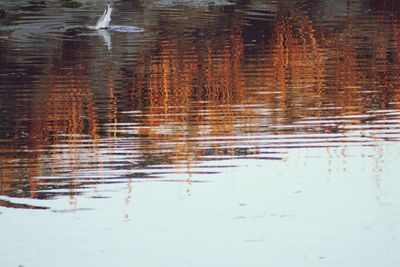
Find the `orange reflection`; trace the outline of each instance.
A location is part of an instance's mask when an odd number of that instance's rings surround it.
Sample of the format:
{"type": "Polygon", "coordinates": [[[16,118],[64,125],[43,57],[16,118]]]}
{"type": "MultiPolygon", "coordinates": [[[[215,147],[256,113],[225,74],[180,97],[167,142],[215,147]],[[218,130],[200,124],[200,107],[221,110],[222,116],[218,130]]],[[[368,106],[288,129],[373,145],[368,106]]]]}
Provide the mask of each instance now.
{"type": "MultiPolygon", "coordinates": [[[[98,51],[87,51],[83,42],[72,49],[65,44],[49,63],[49,72],[40,83],[47,85],[34,91],[32,99],[21,102],[16,129],[26,129],[27,134],[10,145],[0,146],[0,195],[36,198],[48,198],[46,194],[40,194],[40,188],[58,183],[48,179],[41,179],[38,185],[37,177],[67,176],[68,184],[59,187],[67,190],[72,205],[76,203],[76,195],[83,183],[97,184],[104,180],[88,177],[84,183],[73,178],[93,169],[104,170],[120,140],[125,134],[133,139],[123,144],[128,147],[120,154],[140,154],[141,162],[130,168],[143,168],[160,164],[182,166],[189,174],[192,164],[209,156],[216,158],[259,153],[259,147],[253,147],[251,152],[231,144],[238,138],[265,133],[271,134],[337,132],[339,125],[320,128],[290,126],[304,118],[321,118],[363,113],[376,109],[399,108],[400,20],[397,16],[387,17],[391,9],[386,8],[370,22],[360,12],[347,5],[347,14],[326,24],[317,21],[306,6],[293,6],[284,1],[277,4],[275,20],[264,24],[271,31],[271,36],[263,36],[243,24],[252,23],[236,12],[235,19],[226,19],[223,31],[214,24],[215,32],[208,31],[183,37],[171,33],[161,34],[153,41],[155,49],[141,52],[137,65],[115,66],[120,58],[98,63],[100,71],[94,71],[97,61],[82,55],[98,52],[93,58],[104,58],[98,51]],[[122,111],[135,111],[135,117],[124,116],[122,111]],[[208,138],[217,138],[222,141],[205,143],[208,138]],[[129,82],[121,87],[120,80],[129,82]],[[74,58],[63,57],[72,53],[74,58]],[[125,132],[123,122],[129,126],[125,132]]],[[[362,118],[340,123],[344,124],[361,125],[366,123],[362,118]]],[[[130,198],[131,187],[129,178],[127,204],[130,198]]],[[[127,164],[124,157],[121,164],[127,164]]]]}

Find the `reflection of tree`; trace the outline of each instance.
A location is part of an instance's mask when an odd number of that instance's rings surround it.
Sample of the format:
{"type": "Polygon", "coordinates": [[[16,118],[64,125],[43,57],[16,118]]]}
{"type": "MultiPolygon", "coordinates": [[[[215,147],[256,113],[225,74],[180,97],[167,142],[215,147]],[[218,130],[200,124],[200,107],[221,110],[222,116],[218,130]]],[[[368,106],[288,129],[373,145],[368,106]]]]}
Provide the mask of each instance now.
{"type": "MultiPolygon", "coordinates": [[[[247,60],[245,67],[251,69],[256,67],[272,75],[256,77],[258,79],[245,79],[247,87],[266,87],[270,94],[257,95],[246,101],[264,101],[275,110],[270,119],[276,123],[290,123],[304,117],[320,117],[349,114],[361,114],[365,111],[376,108],[386,108],[395,91],[387,89],[395,86],[398,75],[397,66],[394,62],[398,52],[398,46],[399,41],[396,30],[388,29],[387,24],[398,25],[396,18],[388,19],[387,13],[383,13],[382,17],[376,16],[376,21],[365,23],[366,17],[363,12],[355,10],[350,5],[348,13],[343,14],[344,18],[337,18],[323,27],[314,22],[306,6],[302,11],[301,7],[294,8],[284,2],[279,7],[273,27],[274,37],[261,45],[256,55],[264,56],[265,60],[261,61],[247,60]],[[332,107],[326,110],[322,107],[332,107]]],[[[295,129],[302,131],[306,129],[295,129]]]]}
{"type": "MultiPolygon", "coordinates": [[[[143,72],[132,77],[132,82],[129,89],[132,101],[132,109],[140,109],[146,114],[140,123],[143,127],[139,127],[139,133],[142,138],[147,137],[157,148],[166,142],[174,144],[175,153],[167,153],[178,161],[184,161],[198,153],[194,149],[197,145],[188,139],[192,137],[212,135],[228,135],[233,133],[234,127],[232,104],[241,102],[243,93],[240,68],[243,52],[240,27],[233,25],[229,33],[220,37],[216,37],[211,35],[200,38],[194,37],[192,42],[181,39],[177,36],[169,36],[160,41],[157,53],[145,59],[143,72]]],[[[141,151],[145,154],[149,151],[147,147],[141,151]]]]}
{"type": "MultiPolygon", "coordinates": [[[[21,102],[17,110],[16,128],[25,134],[12,143],[16,145],[15,150],[6,157],[0,158],[2,168],[1,195],[40,198],[48,198],[51,194],[37,192],[45,189],[57,189],[58,185],[54,184],[38,187],[35,177],[46,175],[51,176],[59,167],[66,163],[59,162],[54,158],[42,152],[51,145],[63,142],[76,144],[78,139],[87,136],[94,140],[98,140],[98,126],[92,90],[90,86],[90,79],[87,74],[84,66],[78,63],[82,61],[82,54],[85,54],[81,46],[75,42],[65,41],[62,45],[60,52],[54,52],[53,62],[49,66],[48,74],[38,83],[45,86],[31,91],[35,92],[30,98],[24,97],[16,98],[17,103],[21,102]],[[54,166],[46,169],[45,165],[54,166]]],[[[70,165],[78,164],[72,146],[70,156],[68,160],[70,165]]],[[[71,179],[69,187],[74,185],[71,179]]]]}
{"type": "MultiPolygon", "coordinates": [[[[256,30],[242,25],[253,21],[236,12],[234,19],[221,13],[219,19],[205,26],[194,24],[196,29],[187,33],[183,25],[174,32],[160,33],[152,49],[141,53],[134,65],[124,62],[117,66],[109,65],[104,71],[104,65],[121,59],[115,58],[105,63],[97,59],[105,56],[97,51],[91,51],[83,39],[78,41],[68,36],[49,56],[43,80],[31,85],[35,90],[28,91],[33,95],[17,97],[15,128],[12,132],[21,134],[10,145],[0,144],[0,194],[20,197],[43,198],[51,197],[51,190],[58,189],[65,194],[70,194],[72,200],[81,187],[105,181],[89,176],[92,170],[145,169],[157,165],[180,165],[189,170],[192,163],[205,157],[219,158],[260,153],[257,148],[247,149],[236,138],[244,135],[319,132],[321,128],[303,126],[289,127],[305,118],[323,118],[363,113],[372,109],[399,108],[398,99],[400,52],[400,32],[398,15],[386,16],[394,10],[382,6],[371,22],[367,22],[361,6],[345,6],[346,13],[325,24],[317,19],[313,9],[304,5],[293,5],[294,1],[282,1],[274,5],[275,19],[266,23],[255,22],[256,30]],[[34,178],[39,177],[67,177],[58,179],[41,179],[39,185],[34,178]],[[73,179],[83,172],[89,173],[85,180],[73,179]],[[211,137],[222,142],[203,143],[211,137]],[[262,26],[271,30],[258,31],[262,26]],[[127,115],[120,111],[134,112],[127,115]]],[[[362,118],[336,123],[361,125],[367,122],[362,118]]],[[[339,124],[321,129],[326,132],[338,132],[339,124]]],[[[146,177],[140,173],[129,173],[124,178],[146,177]]],[[[116,36],[112,52],[118,51],[118,36],[116,36]]],[[[168,24],[168,18],[162,18],[159,24],[168,24]]],[[[204,23],[199,14],[197,20],[204,23]]],[[[169,24],[166,29],[174,28],[169,24]]]]}

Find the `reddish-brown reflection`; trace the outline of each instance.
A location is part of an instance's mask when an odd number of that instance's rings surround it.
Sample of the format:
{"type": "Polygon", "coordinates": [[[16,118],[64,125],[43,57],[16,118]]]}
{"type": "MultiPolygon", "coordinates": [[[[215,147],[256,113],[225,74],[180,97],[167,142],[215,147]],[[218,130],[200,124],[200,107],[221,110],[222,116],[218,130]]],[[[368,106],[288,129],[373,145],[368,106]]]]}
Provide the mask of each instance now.
{"type": "MultiPolygon", "coordinates": [[[[133,101],[131,108],[135,109],[139,108],[145,112],[139,131],[140,136],[146,136],[154,142],[153,146],[157,147],[166,142],[181,144],[176,146],[175,160],[186,160],[189,155],[193,156],[201,151],[195,151],[196,145],[190,141],[182,143],[182,140],[189,136],[212,136],[231,135],[234,130],[234,115],[232,109],[233,104],[243,102],[243,92],[241,72],[241,65],[243,54],[243,42],[240,28],[236,25],[232,25],[229,34],[217,38],[210,36],[203,40],[201,47],[183,43],[179,38],[168,38],[160,40],[157,54],[150,56],[143,64],[148,67],[139,75],[135,75],[129,90],[130,97],[133,101]],[[169,128],[168,133],[164,133],[158,129],[164,126],[169,128]]],[[[147,153],[149,147],[145,147],[141,153],[147,153]]]]}
{"type": "MultiPolygon", "coordinates": [[[[141,53],[137,65],[111,66],[101,63],[102,72],[91,72],[97,63],[87,58],[93,53],[84,42],[70,42],[68,37],[61,47],[49,54],[48,71],[33,88],[29,99],[16,97],[18,118],[13,134],[19,137],[2,141],[0,147],[0,195],[6,196],[36,198],[50,198],[52,189],[67,189],[72,203],[81,186],[102,183],[101,179],[74,180],[74,175],[94,167],[100,172],[107,158],[102,151],[115,149],[119,144],[111,142],[103,143],[105,138],[117,141],[119,137],[134,136],[129,153],[143,155],[140,164],[133,166],[142,168],[159,164],[185,164],[190,167],[191,163],[211,155],[215,158],[259,153],[256,147],[250,151],[220,142],[203,144],[206,137],[216,137],[234,141],[237,136],[256,136],[265,131],[265,124],[272,127],[268,131],[273,134],[290,133],[320,132],[321,128],[303,127],[285,127],[305,118],[319,118],[357,114],[376,109],[399,109],[400,19],[397,13],[393,13],[394,2],[388,1],[374,9],[370,18],[349,4],[347,14],[325,23],[318,21],[308,6],[295,6],[284,0],[277,5],[274,21],[263,24],[272,35],[262,35],[244,24],[249,22],[239,13],[235,13],[235,18],[221,19],[225,26],[200,34],[192,33],[183,37],[179,34],[163,33],[153,40],[155,49],[141,53]],[[44,178],[39,181],[37,177],[55,177],[65,175],[69,177],[60,183],[44,178]],[[124,123],[135,129],[124,133],[124,123]],[[123,112],[135,111],[137,115],[131,117],[123,112]],[[266,116],[260,109],[269,111],[266,116]]],[[[361,125],[366,122],[359,118],[346,123],[361,125]]],[[[328,126],[323,131],[336,132],[338,127],[328,126]]],[[[3,201],[0,205],[11,206],[3,201]]],[[[101,58],[104,54],[92,56],[101,58]]]]}

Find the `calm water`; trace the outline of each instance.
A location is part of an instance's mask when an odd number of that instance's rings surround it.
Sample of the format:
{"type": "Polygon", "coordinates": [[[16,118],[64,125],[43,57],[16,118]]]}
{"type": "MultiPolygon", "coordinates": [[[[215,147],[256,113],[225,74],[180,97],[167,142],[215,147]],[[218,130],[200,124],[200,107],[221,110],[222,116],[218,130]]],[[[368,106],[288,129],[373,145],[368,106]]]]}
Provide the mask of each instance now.
{"type": "Polygon", "coordinates": [[[22,1],[0,5],[0,49],[0,226],[2,230],[0,246],[0,266],[355,266],[400,266],[400,196],[400,5],[396,0],[284,1],[236,0],[231,2],[142,0],[138,1],[115,1],[110,30],[91,30],[105,7],[105,1],[83,1],[79,9],[62,6],[60,1],[22,1]]]}

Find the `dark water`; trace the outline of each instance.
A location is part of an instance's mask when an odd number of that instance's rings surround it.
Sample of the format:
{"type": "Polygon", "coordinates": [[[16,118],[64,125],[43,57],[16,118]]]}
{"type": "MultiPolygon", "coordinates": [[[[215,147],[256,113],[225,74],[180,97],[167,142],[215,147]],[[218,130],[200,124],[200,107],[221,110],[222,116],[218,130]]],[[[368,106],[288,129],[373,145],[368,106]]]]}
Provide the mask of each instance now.
{"type": "MultiPolygon", "coordinates": [[[[171,266],[267,266],[289,266],[300,261],[309,266],[399,266],[400,260],[395,248],[399,245],[399,223],[400,97],[400,4],[396,1],[353,0],[329,1],[234,1],[230,4],[217,1],[115,1],[111,24],[116,26],[111,30],[91,30],[106,5],[101,1],[84,1],[80,8],[63,7],[60,1],[25,1],[4,7],[5,13],[0,19],[0,204],[0,225],[11,228],[19,218],[40,226],[37,234],[6,235],[0,254],[10,266],[51,266],[42,263],[53,261],[52,257],[40,256],[42,251],[53,251],[51,245],[32,241],[47,237],[68,222],[73,224],[64,237],[63,248],[70,249],[72,236],[77,240],[91,239],[87,261],[63,260],[64,266],[85,265],[95,258],[96,266],[102,266],[116,257],[147,266],[165,266],[155,255],[164,255],[171,266]],[[38,247],[31,255],[21,259],[13,248],[22,244],[28,249],[38,247]],[[143,250],[134,250],[142,256],[119,255],[134,244],[145,244],[143,250]],[[33,215],[29,209],[45,209],[33,215]],[[183,245],[184,257],[177,251],[183,245]],[[153,247],[154,254],[147,251],[145,247],[153,247]],[[242,253],[237,259],[231,255],[242,253]]],[[[22,223],[16,227],[25,229],[22,223]]]]}

